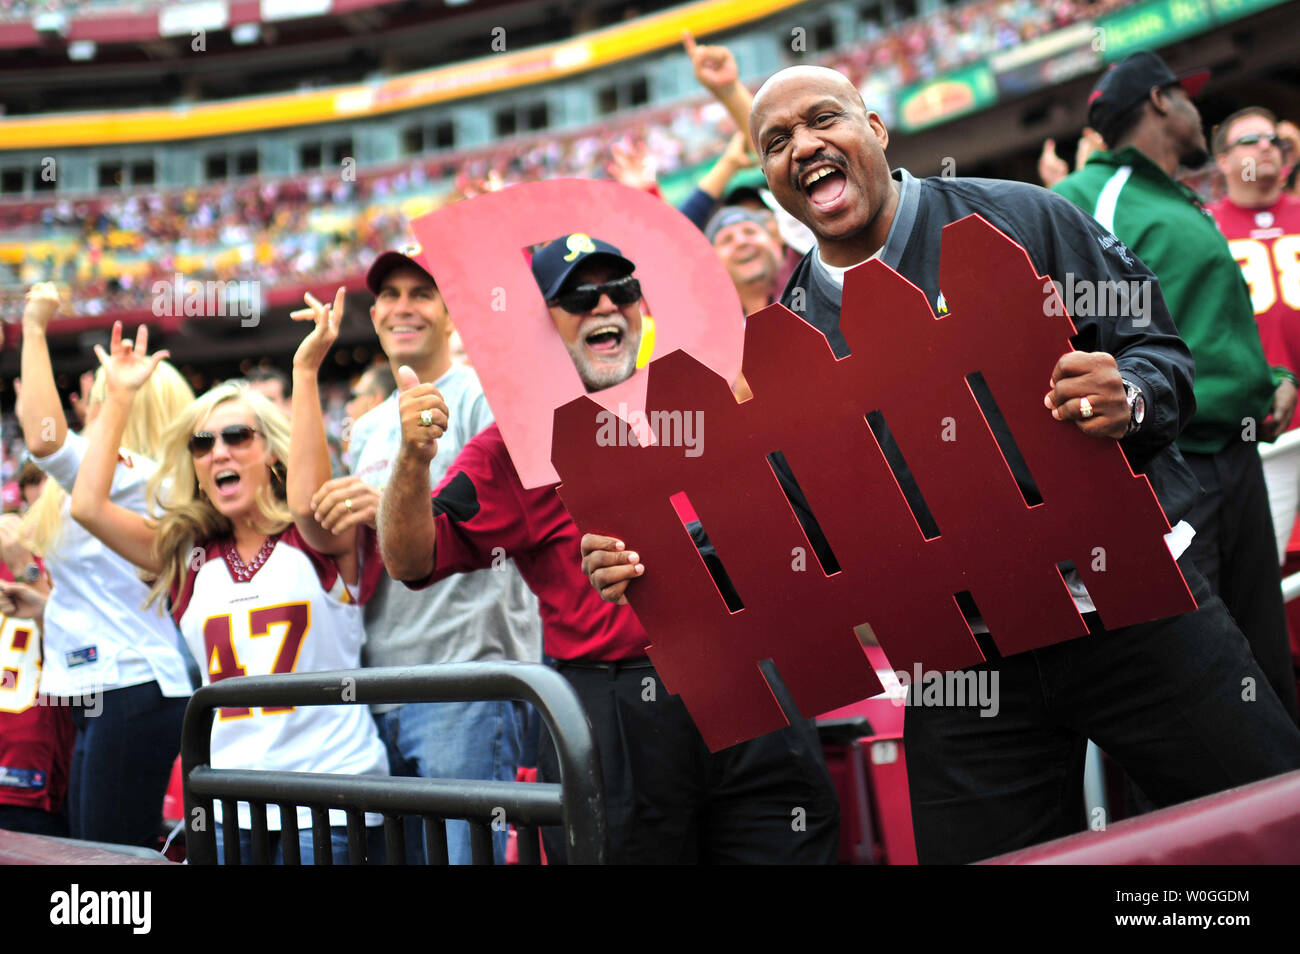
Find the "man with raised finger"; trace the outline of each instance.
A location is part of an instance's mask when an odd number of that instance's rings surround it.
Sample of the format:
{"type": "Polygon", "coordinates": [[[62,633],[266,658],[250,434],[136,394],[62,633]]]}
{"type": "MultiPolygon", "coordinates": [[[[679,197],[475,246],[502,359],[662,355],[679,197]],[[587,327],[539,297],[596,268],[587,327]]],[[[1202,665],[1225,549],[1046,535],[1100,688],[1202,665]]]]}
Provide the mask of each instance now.
{"type": "MultiPolygon", "coordinates": [[[[367,666],[395,666],[487,660],[541,661],[541,629],[536,600],[523,582],[513,562],[503,557],[484,568],[414,593],[386,576],[366,608],[367,640],[362,658],[367,666]]],[[[465,443],[493,422],[491,411],[474,370],[452,361],[449,342],[452,325],[434,279],[414,257],[417,249],[381,253],[367,272],[366,285],[376,298],[370,315],[391,368],[403,367],[441,396],[442,412],[439,452],[427,461],[428,477],[437,483],[465,443]]],[[[374,707],[394,775],[513,781],[522,749],[520,712],[512,702],[413,703],[374,707]]],[[[352,476],[327,481],[313,499],[319,521],[328,529],[340,530],[362,521],[374,527],[380,492],[389,479],[402,440],[397,391],[352,424],[347,460],[352,476]]],[[[448,824],[448,859],[454,864],[470,862],[469,823],[451,820],[448,824]]],[[[417,825],[408,825],[408,858],[423,848],[417,825]]],[[[503,862],[507,831],[493,832],[498,864],[503,862]]]]}

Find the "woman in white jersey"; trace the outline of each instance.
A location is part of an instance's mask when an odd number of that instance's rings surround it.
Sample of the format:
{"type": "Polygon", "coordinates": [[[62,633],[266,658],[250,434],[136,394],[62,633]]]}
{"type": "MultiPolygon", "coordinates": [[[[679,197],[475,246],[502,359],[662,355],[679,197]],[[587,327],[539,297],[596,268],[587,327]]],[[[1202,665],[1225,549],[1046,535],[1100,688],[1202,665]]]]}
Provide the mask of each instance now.
{"type": "MultiPolygon", "coordinates": [[[[54,586],[44,616],[44,654],[40,691],[69,702],[76,729],[67,803],[70,833],[80,839],[157,847],[161,822],[162,802],[180,740],[181,722],[192,686],[173,621],[143,608],[148,592],[135,566],[110,550],[70,518],[68,497],[87,449],[93,422],[80,435],[67,429],[44,333],[59,304],[55,286],[42,282],[30,290],[23,317],[21,422],[27,447],[36,463],[50,476],[24,522],[24,533],[34,551],[41,555],[54,586]]],[[[193,398],[193,392],[174,368],[164,363],[148,384],[110,447],[109,494],[114,504],[138,515],[148,511],[147,482],[154,472],[163,429],[193,398]]],[[[92,421],[106,395],[102,373],[91,392],[87,415],[92,421]]]]}
{"type": "MultiPolygon", "coordinates": [[[[222,384],[197,399],[167,431],[157,481],[171,481],[156,522],[113,504],[108,497],[114,443],[140,390],[165,352],[147,357],[147,329],[141,329],[134,345],[122,342],[120,324],[113,326],[111,358],[97,347],[108,381],[108,399],[73,494],[73,515],[124,556],[157,575],[150,602],[167,597],[185,640],[203,664],[205,684],[232,676],[359,668],[363,629],[361,605],[382,569],[372,535],[365,538],[365,560],[354,531],[332,536],[319,528],[310,507],[310,495],[329,472],[328,462],[308,459],[307,448],[324,447],[320,402],[314,388],[293,394],[293,432],[275,405],[243,384],[222,384]]],[[[388,774],[387,756],[366,706],[342,705],[333,707],[224,709],[214,719],[211,751],[213,767],[347,774],[388,774]]],[[[342,307],[341,294],[332,310],[316,305],[317,327],[304,341],[294,362],[320,362],[335,338],[342,307]]],[[[331,810],[335,859],[347,859],[346,816],[331,810]]],[[[312,860],[310,811],[302,807],[298,819],[302,860],[312,860]]],[[[277,860],[281,856],[279,810],[267,807],[277,860]]],[[[239,820],[246,859],[251,824],[248,806],[241,804],[239,820]]],[[[379,828],[371,828],[372,858],[378,845],[379,828]]]]}

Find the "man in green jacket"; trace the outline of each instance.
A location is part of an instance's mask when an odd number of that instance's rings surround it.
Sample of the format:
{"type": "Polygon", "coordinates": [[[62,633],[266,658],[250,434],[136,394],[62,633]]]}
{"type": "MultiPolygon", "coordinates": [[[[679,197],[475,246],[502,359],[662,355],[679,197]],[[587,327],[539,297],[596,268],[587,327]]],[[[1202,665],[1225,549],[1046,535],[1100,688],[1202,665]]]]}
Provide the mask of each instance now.
{"type": "MultiPolygon", "coordinates": [[[[1194,192],[1173,178],[1180,164],[1194,169],[1208,161],[1208,148],[1193,98],[1209,77],[1203,72],[1178,78],[1155,53],[1141,52],[1129,56],[1103,76],[1090,97],[1089,122],[1110,146],[1054,188],[1093,216],[1152,269],[1172,315],[1196,362],[1196,414],[1176,443],[1205,491],[1186,518],[1197,532],[1188,553],[1241,626],[1262,669],[1294,720],[1297,702],[1270,512],[1256,440],[1273,441],[1288,428],[1297,401],[1296,377],[1287,369],[1269,367],[1263,353],[1247,286],[1222,234],[1194,192]]],[[[1150,294],[1107,295],[1103,289],[1078,288],[1066,275],[1064,286],[1087,297],[1064,301],[1068,311],[1105,301],[1139,305],[1127,313],[1136,324],[1149,319],[1140,305],[1150,294]]]]}

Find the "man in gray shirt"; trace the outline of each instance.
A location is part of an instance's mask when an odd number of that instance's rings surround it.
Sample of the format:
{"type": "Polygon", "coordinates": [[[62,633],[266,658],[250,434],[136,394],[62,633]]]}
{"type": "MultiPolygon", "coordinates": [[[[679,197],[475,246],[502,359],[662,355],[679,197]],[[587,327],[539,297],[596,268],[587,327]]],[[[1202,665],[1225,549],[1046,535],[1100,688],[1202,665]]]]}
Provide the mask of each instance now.
{"type": "MultiPolygon", "coordinates": [[[[460,575],[420,591],[410,591],[386,575],[365,609],[367,639],[363,658],[366,666],[394,666],[501,659],[540,662],[541,628],[536,599],[504,553],[492,568],[460,575]]],[[[372,322],[392,368],[408,364],[422,381],[436,384],[450,410],[447,430],[430,465],[430,480],[436,485],[467,441],[494,421],[475,371],[451,361],[449,339],[452,328],[444,302],[431,275],[411,257],[417,250],[383,252],[369,269],[365,282],[377,299],[371,309],[372,322]]],[[[519,760],[521,728],[512,702],[456,702],[376,706],[375,715],[395,775],[513,781],[519,760]]],[[[346,462],[352,475],[324,483],[313,500],[319,521],[334,531],[362,521],[374,527],[379,499],[402,441],[396,391],[352,425],[346,462]]],[[[451,820],[448,824],[448,857],[452,864],[470,863],[469,823],[451,820]]],[[[413,824],[408,834],[408,860],[418,861],[422,843],[413,824]]],[[[503,863],[507,832],[494,832],[497,864],[503,863]]]]}

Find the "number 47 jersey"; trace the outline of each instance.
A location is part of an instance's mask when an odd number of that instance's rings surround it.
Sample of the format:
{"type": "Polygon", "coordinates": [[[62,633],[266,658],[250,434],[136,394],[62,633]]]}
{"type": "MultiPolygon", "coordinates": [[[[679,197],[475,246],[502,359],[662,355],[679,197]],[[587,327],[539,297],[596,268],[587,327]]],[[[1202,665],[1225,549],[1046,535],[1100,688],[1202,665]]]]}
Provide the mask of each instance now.
{"type": "Polygon", "coordinates": [[[1284,194],[1269,208],[1243,208],[1226,198],[1208,207],[1224,235],[1248,285],[1266,357],[1270,365],[1285,367],[1300,375],[1300,199],[1284,194]]]}
{"type": "MultiPolygon", "coordinates": [[[[333,558],[313,551],[293,526],[271,538],[251,564],[242,564],[230,539],[212,542],[194,554],[172,606],[173,616],[204,674],[205,684],[234,676],[358,669],[364,634],[361,601],[383,569],[373,546],[363,554],[362,585],[350,589],[343,581],[333,558]]],[[[213,767],[341,774],[388,774],[387,756],[367,706],[352,703],[335,706],[224,708],[214,718],[211,749],[213,767]]],[[[268,808],[268,827],[278,829],[278,811],[268,808]]],[[[345,813],[331,811],[331,824],[346,824],[345,813]]],[[[310,811],[300,808],[300,827],[310,826],[310,811]]],[[[240,805],[240,827],[248,827],[247,809],[240,805]]]]}

